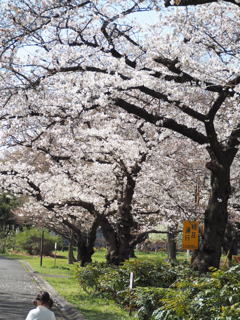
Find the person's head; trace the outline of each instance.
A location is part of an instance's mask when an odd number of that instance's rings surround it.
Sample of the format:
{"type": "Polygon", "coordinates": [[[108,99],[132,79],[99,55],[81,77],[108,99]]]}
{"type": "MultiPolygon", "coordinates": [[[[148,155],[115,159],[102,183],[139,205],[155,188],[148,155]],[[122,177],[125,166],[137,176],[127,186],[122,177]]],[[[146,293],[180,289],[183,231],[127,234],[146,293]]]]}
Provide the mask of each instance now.
{"type": "Polygon", "coordinates": [[[50,296],[48,292],[42,292],[40,293],[39,293],[34,301],[34,305],[38,306],[41,305],[45,306],[49,308],[51,308],[53,304],[53,301],[50,296]]]}

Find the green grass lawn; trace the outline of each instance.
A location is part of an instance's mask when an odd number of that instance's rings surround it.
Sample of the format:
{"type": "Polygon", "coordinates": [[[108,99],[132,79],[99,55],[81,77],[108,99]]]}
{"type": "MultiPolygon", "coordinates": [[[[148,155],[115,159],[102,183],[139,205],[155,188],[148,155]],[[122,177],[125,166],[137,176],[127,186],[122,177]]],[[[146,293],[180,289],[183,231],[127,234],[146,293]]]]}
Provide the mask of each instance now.
{"type": "Polygon", "coordinates": [[[44,277],[59,293],[63,297],[69,302],[73,304],[81,313],[85,318],[87,320],[133,320],[134,318],[129,316],[127,311],[123,310],[113,302],[102,298],[96,295],[90,295],[83,291],[79,286],[76,280],[72,278],[68,279],[61,279],[44,277]]]}

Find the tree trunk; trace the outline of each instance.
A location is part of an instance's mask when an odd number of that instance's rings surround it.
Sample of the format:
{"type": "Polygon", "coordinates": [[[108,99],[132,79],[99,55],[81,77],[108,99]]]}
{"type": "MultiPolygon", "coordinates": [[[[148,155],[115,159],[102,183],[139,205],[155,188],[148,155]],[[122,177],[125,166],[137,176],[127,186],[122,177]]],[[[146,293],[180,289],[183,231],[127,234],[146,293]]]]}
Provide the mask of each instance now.
{"type": "Polygon", "coordinates": [[[145,233],[134,234],[130,234],[127,237],[125,232],[122,236],[122,234],[116,234],[113,229],[108,231],[107,236],[103,227],[103,233],[106,240],[107,246],[107,256],[106,254],[107,263],[117,265],[119,265],[130,258],[136,258],[135,253],[134,251],[137,244],[143,242],[148,236],[148,234],[144,232],[145,233]]]}
{"type": "Polygon", "coordinates": [[[139,160],[135,162],[134,166],[129,170],[122,160],[119,163],[119,171],[115,173],[116,177],[116,191],[118,207],[117,213],[118,219],[117,225],[113,228],[107,220],[102,221],[102,227],[103,233],[107,243],[107,250],[108,250],[106,258],[108,263],[118,265],[130,258],[133,252],[134,245],[131,245],[133,238],[132,231],[137,228],[137,224],[134,220],[132,213],[132,204],[133,198],[136,182],[136,178],[141,170],[141,164],[146,160],[147,152],[141,155],[139,160]]]}
{"type": "Polygon", "coordinates": [[[169,230],[167,236],[167,247],[168,259],[171,264],[176,264],[177,261],[176,256],[176,232],[169,230]]]}
{"type": "Polygon", "coordinates": [[[205,212],[203,241],[201,247],[193,253],[192,260],[191,264],[193,269],[202,272],[208,272],[210,267],[219,268],[220,265],[221,251],[225,230],[228,218],[227,206],[231,188],[230,187],[230,166],[223,167],[223,165],[217,167],[212,161],[208,167],[211,171],[211,193],[207,208],[205,212]]]}
{"type": "Polygon", "coordinates": [[[128,237],[124,231],[124,234],[120,233],[121,232],[116,233],[113,228],[106,228],[106,226],[102,227],[103,233],[106,240],[107,246],[107,253],[106,257],[107,263],[117,265],[119,265],[130,258],[134,256],[134,247],[131,246],[131,236],[129,233],[128,237]]]}
{"type": "Polygon", "coordinates": [[[106,217],[101,217],[101,221],[100,224],[102,229],[103,235],[106,241],[107,252],[106,257],[107,263],[115,265],[119,265],[130,258],[135,257],[134,250],[137,244],[145,241],[149,234],[146,232],[130,234],[130,228],[117,228],[116,232],[108,221],[106,217]]]}
{"type": "Polygon", "coordinates": [[[107,263],[117,265],[119,265],[130,258],[130,257],[134,257],[134,249],[131,248],[130,244],[130,240],[124,239],[117,239],[112,237],[105,241],[107,241],[107,253],[106,257],[107,263]]]}
{"type": "Polygon", "coordinates": [[[120,263],[118,251],[119,249],[119,244],[117,240],[117,235],[114,229],[109,222],[106,217],[102,216],[101,215],[100,223],[103,235],[106,241],[106,247],[107,251],[106,256],[106,260],[108,264],[119,265],[120,263]]]}
{"type": "Polygon", "coordinates": [[[130,249],[130,254],[129,258],[136,258],[135,252],[135,248],[131,246],[130,249]]]}
{"type": "Polygon", "coordinates": [[[73,245],[69,240],[68,249],[68,264],[73,264],[76,260],[73,253],[73,245]]]}
{"type": "Polygon", "coordinates": [[[77,242],[78,260],[79,261],[81,266],[85,266],[87,264],[92,262],[92,256],[94,253],[94,246],[96,238],[96,234],[98,226],[99,226],[98,221],[98,219],[96,219],[96,220],[89,231],[84,235],[83,235],[79,233],[79,237],[77,242]]]}
{"type": "Polygon", "coordinates": [[[119,259],[120,263],[121,263],[129,259],[130,257],[131,252],[131,248],[130,244],[131,240],[130,228],[129,227],[125,229],[125,231],[122,230],[122,226],[121,229],[122,232],[118,234],[119,238],[119,245],[118,243],[119,250],[118,255],[119,253],[119,259]]]}
{"type": "Polygon", "coordinates": [[[94,252],[94,251],[93,247],[91,247],[87,246],[86,242],[82,241],[81,241],[77,244],[77,248],[78,254],[77,258],[80,263],[80,266],[85,266],[87,264],[92,262],[92,256],[94,252]]]}
{"type": "Polygon", "coordinates": [[[228,266],[230,267],[232,263],[232,259],[233,255],[237,255],[238,250],[237,245],[237,235],[236,228],[230,223],[228,223],[226,227],[224,238],[222,246],[223,250],[226,255],[226,258],[228,262],[228,266]]]}
{"type": "Polygon", "coordinates": [[[69,242],[71,243],[75,243],[77,247],[77,261],[80,261],[80,265],[83,266],[88,263],[92,263],[92,258],[91,258],[94,252],[94,244],[95,244],[97,228],[99,227],[99,219],[100,218],[96,217],[93,222],[88,231],[82,232],[77,225],[74,224],[66,220],[65,219],[64,224],[70,228],[71,232],[71,236],[69,242]]]}
{"type": "Polygon", "coordinates": [[[103,235],[106,241],[107,254],[106,255],[106,260],[108,264],[119,265],[127,259],[129,258],[130,254],[130,244],[128,240],[127,242],[127,237],[125,237],[125,234],[120,233],[122,229],[117,228],[117,231],[113,228],[109,222],[106,217],[102,217],[100,224],[102,229],[103,235]]]}

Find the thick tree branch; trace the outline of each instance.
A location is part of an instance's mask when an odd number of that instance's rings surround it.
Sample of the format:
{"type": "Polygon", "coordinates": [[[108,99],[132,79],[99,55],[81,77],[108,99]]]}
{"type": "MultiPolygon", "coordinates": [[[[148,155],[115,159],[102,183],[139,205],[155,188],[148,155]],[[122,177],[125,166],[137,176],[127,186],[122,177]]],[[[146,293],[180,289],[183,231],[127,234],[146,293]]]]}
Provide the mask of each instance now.
{"type": "MultiPolygon", "coordinates": [[[[207,4],[215,2],[220,2],[217,0],[175,0],[173,5],[171,0],[165,0],[165,5],[166,7],[171,6],[194,6],[198,5],[207,4]]],[[[225,0],[225,2],[228,2],[238,6],[240,6],[240,3],[236,0],[225,0]]]]}
{"type": "Polygon", "coordinates": [[[169,119],[162,116],[154,115],[150,113],[146,110],[139,107],[135,105],[131,104],[124,100],[119,98],[114,100],[115,104],[119,107],[123,109],[127,112],[131,114],[133,114],[142,119],[157,126],[167,128],[173,131],[181,134],[186,137],[190,138],[191,140],[196,142],[200,144],[204,144],[208,143],[208,139],[206,136],[199,132],[194,128],[189,128],[186,126],[178,123],[173,119],[169,119]]]}
{"type": "Polygon", "coordinates": [[[223,150],[218,139],[216,131],[214,125],[214,120],[217,113],[226,99],[228,95],[228,92],[222,92],[217,98],[216,100],[211,107],[207,115],[207,120],[205,121],[205,125],[207,136],[209,140],[210,146],[215,155],[218,159],[218,161],[222,158],[223,154],[223,150]]]}
{"type": "Polygon", "coordinates": [[[237,128],[232,131],[227,144],[229,149],[230,149],[234,148],[240,144],[240,123],[237,127],[237,128]]]}
{"type": "Polygon", "coordinates": [[[170,100],[168,96],[167,95],[154,90],[149,88],[145,86],[140,86],[138,87],[130,87],[130,89],[137,89],[146,94],[154,98],[156,98],[164,101],[170,103],[168,104],[173,104],[179,109],[186,114],[199,121],[204,122],[206,119],[206,117],[202,114],[190,108],[179,101],[177,100],[170,100]]]}
{"type": "Polygon", "coordinates": [[[207,115],[206,114],[206,118],[210,120],[211,122],[214,121],[215,116],[218,111],[221,107],[224,102],[229,94],[227,91],[220,93],[216,100],[211,107],[207,115]]]}

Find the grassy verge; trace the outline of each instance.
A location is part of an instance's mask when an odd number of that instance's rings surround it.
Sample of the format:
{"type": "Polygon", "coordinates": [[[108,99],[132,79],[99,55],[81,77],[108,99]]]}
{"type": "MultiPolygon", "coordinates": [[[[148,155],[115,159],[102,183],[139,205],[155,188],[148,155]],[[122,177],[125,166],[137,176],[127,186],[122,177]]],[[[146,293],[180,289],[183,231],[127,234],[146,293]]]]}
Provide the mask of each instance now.
{"type": "Polygon", "coordinates": [[[127,311],[123,310],[113,302],[102,298],[96,295],[90,295],[83,291],[79,286],[75,280],[73,283],[72,279],[61,279],[61,282],[54,278],[48,279],[45,278],[66,300],[70,302],[82,313],[86,320],[133,320],[134,318],[128,315],[127,311]]]}
{"type": "Polygon", "coordinates": [[[73,304],[83,315],[86,320],[133,320],[134,318],[128,315],[127,311],[123,310],[113,302],[102,298],[96,295],[90,295],[83,291],[79,286],[76,280],[67,278],[61,279],[44,277],[59,293],[63,297],[69,302],[73,304]]]}

